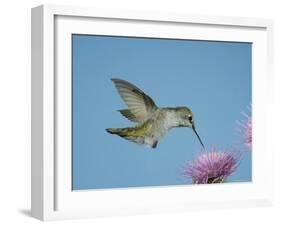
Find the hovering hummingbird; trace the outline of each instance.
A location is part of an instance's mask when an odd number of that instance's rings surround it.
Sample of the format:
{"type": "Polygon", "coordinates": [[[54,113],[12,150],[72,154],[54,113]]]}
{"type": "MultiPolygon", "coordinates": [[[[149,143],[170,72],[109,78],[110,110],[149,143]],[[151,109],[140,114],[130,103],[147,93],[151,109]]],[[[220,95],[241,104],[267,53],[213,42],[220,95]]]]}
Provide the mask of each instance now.
{"type": "Polygon", "coordinates": [[[170,129],[178,127],[191,127],[199,140],[200,144],[205,148],[196,130],[192,111],[186,107],[177,107],[173,108],[169,107],[163,108],[158,107],[151,98],[136,86],[124,80],[118,79],[111,79],[114,83],[120,96],[127,105],[129,109],[118,110],[122,115],[131,121],[138,124],[134,127],[122,128],[109,128],[105,130],[111,134],[115,134],[128,140],[140,144],[145,144],[152,148],[156,148],[159,141],[170,129]]]}

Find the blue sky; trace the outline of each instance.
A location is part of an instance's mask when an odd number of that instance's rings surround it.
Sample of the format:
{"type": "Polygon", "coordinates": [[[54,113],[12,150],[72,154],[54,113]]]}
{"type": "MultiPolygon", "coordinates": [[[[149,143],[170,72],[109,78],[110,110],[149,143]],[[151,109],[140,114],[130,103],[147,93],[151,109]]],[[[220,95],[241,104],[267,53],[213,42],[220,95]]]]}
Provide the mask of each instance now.
{"type": "Polygon", "coordinates": [[[245,43],[180,40],[118,37],[86,35],[73,35],[73,151],[73,190],[87,189],[188,184],[192,181],[182,176],[182,171],[186,163],[195,159],[201,149],[199,142],[190,128],[174,128],[161,140],[156,149],[152,149],[132,143],[119,137],[107,133],[104,129],[133,126],[133,124],[116,111],[127,107],[118,94],[110,78],[120,78],[128,81],[136,85],[152,98],[159,107],[189,106],[193,111],[197,129],[208,151],[214,146],[223,151],[234,149],[239,149],[242,154],[239,166],[234,174],[228,178],[229,182],[251,180],[251,154],[242,143],[242,135],[236,132],[237,125],[236,121],[243,119],[242,112],[251,113],[247,110],[251,103],[251,43],[245,43]]]}

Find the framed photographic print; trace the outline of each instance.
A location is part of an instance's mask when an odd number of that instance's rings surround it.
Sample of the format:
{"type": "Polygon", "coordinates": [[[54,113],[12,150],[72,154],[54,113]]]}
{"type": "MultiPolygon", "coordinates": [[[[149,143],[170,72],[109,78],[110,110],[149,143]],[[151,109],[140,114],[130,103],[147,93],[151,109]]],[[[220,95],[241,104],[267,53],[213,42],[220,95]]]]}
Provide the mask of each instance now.
{"type": "Polygon", "coordinates": [[[197,209],[268,205],[272,203],[272,179],[269,175],[272,168],[272,153],[265,138],[268,134],[266,120],[271,114],[270,90],[272,83],[272,21],[263,19],[207,16],[161,14],[138,12],[105,11],[86,8],[45,5],[32,9],[32,216],[44,220],[132,214],[171,211],[181,211],[197,209]]]}

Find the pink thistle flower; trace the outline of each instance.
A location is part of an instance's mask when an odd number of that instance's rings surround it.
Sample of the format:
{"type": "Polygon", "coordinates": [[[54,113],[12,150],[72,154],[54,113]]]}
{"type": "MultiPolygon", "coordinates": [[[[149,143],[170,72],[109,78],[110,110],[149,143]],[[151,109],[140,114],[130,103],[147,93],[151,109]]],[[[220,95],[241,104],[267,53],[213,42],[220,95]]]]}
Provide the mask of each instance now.
{"type": "Polygon", "coordinates": [[[250,151],[252,151],[252,118],[245,113],[242,114],[246,117],[245,118],[244,120],[237,121],[237,125],[238,124],[240,128],[238,128],[239,132],[241,132],[243,137],[243,143],[247,146],[250,151]]]}
{"type": "Polygon", "coordinates": [[[184,171],[184,176],[191,177],[194,184],[203,184],[222,183],[226,180],[227,176],[231,175],[236,169],[238,160],[240,156],[239,152],[222,152],[213,150],[215,151],[207,152],[202,154],[194,161],[188,164],[184,171]]]}
{"type": "Polygon", "coordinates": [[[246,127],[244,131],[244,141],[246,145],[249,149],[251,152],[252,148],[252,120],[250,119],[249,118],[246,124],[246,127]]]}

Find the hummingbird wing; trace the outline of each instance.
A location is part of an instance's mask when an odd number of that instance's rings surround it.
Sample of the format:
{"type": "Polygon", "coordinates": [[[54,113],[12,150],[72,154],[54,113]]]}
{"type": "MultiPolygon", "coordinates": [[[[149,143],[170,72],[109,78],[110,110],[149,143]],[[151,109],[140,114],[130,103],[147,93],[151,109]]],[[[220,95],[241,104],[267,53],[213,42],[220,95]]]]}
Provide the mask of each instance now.
{"type": "Polygon", "coordinates": [[[141,90],[137,87],[130,83],[124,80],[118,79],[112,79],[117,89],[119,94],[128,107],[128,111],[123,114],[124,110],[121,111],[121,114],[128,118],[132,121],[141,123],[142,122],[146,121],[157,108],[157,107],[152,98],[147,95],[141,90]],[[125,116],[130,114],[130,117],[125,116]]]}
{"type": "Polygon", "coordinates": [[[138,122],[137,117],[136,119],[135,115],[133,115],[129,109],[121,109],[123,110],[118,110],[122,115],[128,119],[133,122],[138,122]]]}

